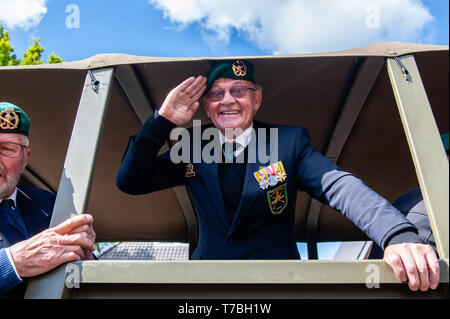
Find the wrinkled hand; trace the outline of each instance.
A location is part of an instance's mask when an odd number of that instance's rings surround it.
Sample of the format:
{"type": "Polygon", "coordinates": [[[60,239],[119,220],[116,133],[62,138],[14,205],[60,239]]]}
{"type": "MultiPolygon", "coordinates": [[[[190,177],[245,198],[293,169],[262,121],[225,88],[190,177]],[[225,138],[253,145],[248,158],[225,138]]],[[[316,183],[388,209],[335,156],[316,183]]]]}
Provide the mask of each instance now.
{"type": "Polygon", "coordinates": [[[94,245],[96,237],[96,234],[93,228],[93,227],[92,223],[87,223],[72,229],[72,231],[68,235],[79,234],[82,236],[87,236],[92,242],[92,246],[88,248],[83,248],[83,253],[84,257],[81,259],[86,260],[90,260],[94,259],[94,255],[93,253],[96,248],[94,245]]]}
{"type": "Polygon", "coordinates": [[[202,95],[206,88],[206,77],[202,76],[190,77],[170,91],[158,113],[178,126],[186,123],[190,121],[197,110],[199,106],[198,100],[202,95]]]}
{"type": "Polygon", "coordinates": [[[93,219],[92,215],[84,214],[70,218],[57,226],[46,230],[26,240],[20,242],[14,245],[9,248],[16,269],[20,277],[27,277],[36,276],[46,272],[64,263],[77,260],[92,258],[92,254],[95,249],[94,245],[96,236],[92,226],[93,219]]]}
{"type": "Polygon", "coordinates": [[[434,290],[438,286],[439,280],[439,263],[435,252],[431,246],[418,243],[404,243],[389,245],[385,250],[383,260],[392,267],[397,278],[402,281],[408,281],[408,285],[411,291],[416,291],[420,288],[421,291],[426,291],[430,288],[434,290]]]}

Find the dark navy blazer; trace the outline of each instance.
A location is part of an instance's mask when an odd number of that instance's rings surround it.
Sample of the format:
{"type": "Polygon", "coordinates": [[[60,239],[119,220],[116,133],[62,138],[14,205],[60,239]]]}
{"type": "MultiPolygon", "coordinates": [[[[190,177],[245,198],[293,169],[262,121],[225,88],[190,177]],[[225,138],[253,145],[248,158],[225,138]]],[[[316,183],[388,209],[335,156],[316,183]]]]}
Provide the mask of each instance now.
{"type": "MultiPolygon", "coordinates": [[[[148,119],[137,135],[131,138],[118,173],[116,182],[119,189],[130,194],[144,194],[184,184],[188,187],[192,196],[198,217],[199,231],[199,239],[198,246],[193,254],[192,259],[299,259],[299,254],[296,244],[295,221],[295,209],[297,190],[303,190],[320,201],[340,211],[383,248],[389,238],[402,231],[416,231],[414,226],[399,212],[380,196],[371,190],[359,179],[350,173],[343,171],[331,161],[313,149],[309,142],[310,138],[306,129],[302,127],[274,126],[254,121],[254,128],[278,128],[278,160],[282,162],[287,175],[286,181],[263,190],[252,173],[272,163],[265,162],[247,163],[242,196],[233,220],[230,223],[225,209],[218,177],[218,163],[192,163],[196,177],[186,177],[187,163],[174,164],[171,160],[168,152],[158,156],[158,152],[166,140],[171,130],[176,126],[160,115],[148,119]],[[286,183],[287,203],[285,209],[279,214],[272,213],[266,193],[286,183]]],[[[268,154],[274,143],[270,141],[270,134],[266,134],[266,140],[258,140],[258,135],[254,135],[257,145],[263,142],[268,154]]]]}
{"type": "MultiPolygon", "coordinates": [[[[6,222],[0,217],[0,263],[3,267],[0,267],[0,295],[17,285],[21,281],[18,281],[14,273],[11,273],[10,265],[4,248],[8,247],[35,235],[48,228],[50,223],[52,213],[55,200],[55,195],[49,192],[43,190],[22,185],[18,185],[17,190],[16,205],[22,215],[28,234],[24,234],[12,225],[6,222]]],[[[0,215],[6,210],[10,208],[0,206],[0,215]]]]}

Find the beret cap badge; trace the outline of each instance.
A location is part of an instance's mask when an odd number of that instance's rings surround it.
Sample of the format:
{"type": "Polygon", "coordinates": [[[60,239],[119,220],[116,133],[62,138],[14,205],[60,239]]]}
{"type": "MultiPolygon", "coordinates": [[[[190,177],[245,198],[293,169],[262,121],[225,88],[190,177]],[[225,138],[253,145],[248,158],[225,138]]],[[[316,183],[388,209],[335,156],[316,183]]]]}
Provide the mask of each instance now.
{"type": "Polygon", "coordinates": [[[24,111],[19,107],[11,103],[7,102],[0,102],[0,133],[15,133],[22,134],[28,136],[30,126],[31,122],[30,119],[24,111]]]}
{"type": "Polygon", "coordinates": [[[19,126],[20,120],[20,119],[16,112],[11,108],[7,108],[1,111],[0,112],[0,128],[6,130],[4,129],[9,129],[11,130],[15,129],[19,126]]]}
{"type": "Polygon", "coordinates": [[[247,68],[244,62],[240,61],[241,60],[236,60],[232,65],[233,74],[236,76],[246,76],[247,74],[247,68]]]}

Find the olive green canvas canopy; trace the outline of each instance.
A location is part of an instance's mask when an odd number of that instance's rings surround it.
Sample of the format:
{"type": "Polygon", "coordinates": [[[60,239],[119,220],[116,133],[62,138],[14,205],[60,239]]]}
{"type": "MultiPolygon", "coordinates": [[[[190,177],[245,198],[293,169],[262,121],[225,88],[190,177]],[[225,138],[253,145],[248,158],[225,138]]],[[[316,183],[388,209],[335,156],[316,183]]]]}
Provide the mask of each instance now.
{"type": "MultiPolygon", "coordinates": [[[[187,242],[196,238],[195,218],[192,214],[193,207],[185,188],[169,189],[146,195],[133,196],[122,193],[115,187],[115,177],[130,135],[137,133],[143,121],[160,107],[169,91],[187,77],[206,73],[213,58],[173,58],[143,57],[120,54],[100,54],[84,60],[51,65],[0,67],[0,101],[7,101],[22,107],[31,119],[30,137],[32,156],[22,182],[57,191],[63,171],[65,158],[88,70],[114,68],[114,85],[111,86],[103,128],[101,133],[87,209],[94,216],[97,239],[101,241],[138,240],[180,241],[187,242]]],[[[305,126],[310,132],[312,145],[336,162],[344,169],[352,172],[391,202],[404,192],[418,185],[418,180],[385,63],[388,57],[412,55],[416,61],[440,134],[449,131],[449,65],[448,46],[422,45],[393,42],[376,44],[353,50],[316,54],[273,56],[241,57],[252,61],[255,67],[255,79],[263,88],[263,103],[256,120],[277,124],[305,126]]],[[[296,215],[297,236],[299,241],[366,240],[366,236],[352,223],[336,211],[313,202],[307,194],[298,192],[296,215]]],[[[194,118],[205,124],[210,121],[200,107],[194,118]]],[[[76,151],[85,152],[81,145],[76,151]]]]}

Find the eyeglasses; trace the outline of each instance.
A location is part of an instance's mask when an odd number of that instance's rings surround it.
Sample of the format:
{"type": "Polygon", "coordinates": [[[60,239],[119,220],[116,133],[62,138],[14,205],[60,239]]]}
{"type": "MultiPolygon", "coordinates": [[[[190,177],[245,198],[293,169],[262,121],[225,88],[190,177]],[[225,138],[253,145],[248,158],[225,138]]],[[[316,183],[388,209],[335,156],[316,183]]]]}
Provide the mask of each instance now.
{"type": "Polygon", "coordinates": [[[12,142],[0,142],[0,155],[10,158],[15,158],[19,157],[22,153],[24,149],[28,149],[28,146],[27,146],[12,142]]]}
{"type": "MultiPolygon", "coordinates": [[[[236,86],[228,90],[230,94],[233,98],[242,98],[246,95],[248,90],[256,91],[256,88],[249,87],[243,86],[236,86]]],[[[206,96],[206,98],[212,102],[216,102],[220,101],[224,99],[225,93],[226,90],[220,89],[213,89],[215,90],[210,90],[206,96]]]]}

